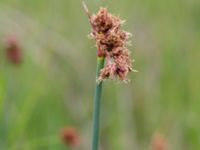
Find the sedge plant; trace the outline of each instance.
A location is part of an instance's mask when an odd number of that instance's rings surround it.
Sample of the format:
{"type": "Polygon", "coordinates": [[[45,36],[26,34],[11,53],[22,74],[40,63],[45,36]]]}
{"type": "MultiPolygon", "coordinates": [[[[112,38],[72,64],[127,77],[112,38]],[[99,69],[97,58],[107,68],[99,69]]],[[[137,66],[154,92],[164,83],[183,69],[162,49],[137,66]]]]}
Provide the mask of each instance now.
{"type": "Polygon", "coordinates": [[[83,1],[83,6],[86,12],[89,19],[90,24],[92,28],[92,31],[89,36],[95,40],[97,49],[97,64],[96,77],[95,92],[94,101],[93,124],[93,129],[92,146],[92,150],[99,150],[99,144],[100,122],[100,114],[101,102],[102,84],[106,79],[119,80],[126,82],[128,81],[127,76],[130,72],[134,71],[132,68],[132,61],[130,58],[130,52],[127,47],[127,45],[129,42],[129,38],[131,34],[121,29],[121,27],[124,22],[120,18],[109,13],[106,8],[101,8],[97,14],[91,15],[89,11],[84,2],[83,1]]]}

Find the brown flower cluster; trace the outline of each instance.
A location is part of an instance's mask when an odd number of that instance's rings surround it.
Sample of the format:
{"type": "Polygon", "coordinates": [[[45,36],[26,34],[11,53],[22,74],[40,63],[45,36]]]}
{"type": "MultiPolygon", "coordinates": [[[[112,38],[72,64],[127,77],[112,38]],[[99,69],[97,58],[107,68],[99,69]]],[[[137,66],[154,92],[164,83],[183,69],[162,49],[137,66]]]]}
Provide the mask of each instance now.
{"type": "Polygon", "coordinates": [[[120,18],[113,15],[109,13],[108,12],[106,8],[100,8],[99,12],[95,15],[90,16],[90,22],[92,26],[92,32],[90,35],[91,38],[95,39],[97,48],[98,48],[98,57],[105,57],[106,59],[106,63],[104,67],[100,72],[100,75],[97,81],[100,82],[106,79],[114,79],[118,78],[123,81],[127,81],[127,76],[129,72],[134,71],[132,68],[132,61],[130,58],[130,52],[127,47],[127,45],[129,41],[128,40],[131,34],[121,29],[121,25],[122,25],[124,21],[123,22],[120,18]]]}
{"type": "Polygon", "coordinates": [[[12,64],[20,64],[22,61],[22,50],[18,40],[17,37],[13,36],[8,36],[5,41],[5,47],[7,58],[12,64]]]}
{"type": "Polygon", "coordinates": [[[61,138],[63,142],[67,145],[71,147],[79,147],[80,145],[80,137],[77,131],[74,127],[66,127],[62,129],[61,134],[61,138]]]}
{"type": "Polygon", "coordinates": [[[168,144],[166,140],[161,134],[157,133],[156,133],[153,138],[152,140],[152,144],[150,145],[152,145],[152,149],[155,150],[168,150],[169,148],[168,149],[168,144]]]}

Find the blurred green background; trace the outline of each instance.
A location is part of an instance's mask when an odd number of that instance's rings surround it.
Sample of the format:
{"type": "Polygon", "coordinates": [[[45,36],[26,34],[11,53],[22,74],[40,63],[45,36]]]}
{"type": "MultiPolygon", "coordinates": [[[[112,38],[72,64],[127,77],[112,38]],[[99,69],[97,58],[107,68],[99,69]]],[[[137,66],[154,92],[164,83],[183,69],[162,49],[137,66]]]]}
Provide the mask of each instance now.
{"type": "MultiPolygon", "coordinates": [[[[0,0],[0,150],[61,150],[68,149],[60,140],[59,135],[62,128],[68,126],[74,126],[78,130],[81,137],[81,146],[76,149],[89,150],[91,143],[91,119],[92,113],[96,64],[96,49],[92,40],[88,39],[87,35],[91,29],[86,15],[79,0],[0,0]],[[16,65],[9,63],[5,56],[5,44],[4,40],[7,35],[13,35],[17,37],[23,51],[23,61],[21,65],[16,65]]],[[[131,51],[135,61],[134,66],[139,72],[130,74],[131,83],[126,84],[109,81],[103,84],[101,134],[101,150],[147,150],[151,149],[152,138],[157,132],[165,138],[170,150],[200,150],[200,51],[200,0],[152,0],[148,1],[134,0],[85,0],[91,12],[96,13],[101,5],[108,7],[109,11],[128,21],[123,28],[133,34],[131,51]]]]}

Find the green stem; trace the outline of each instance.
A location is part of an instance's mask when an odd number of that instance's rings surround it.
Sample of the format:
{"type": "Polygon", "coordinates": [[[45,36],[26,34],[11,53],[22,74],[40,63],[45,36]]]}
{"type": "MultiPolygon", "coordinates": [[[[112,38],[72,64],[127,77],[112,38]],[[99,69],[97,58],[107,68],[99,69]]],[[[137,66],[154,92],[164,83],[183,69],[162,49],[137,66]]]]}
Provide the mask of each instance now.
{"type": "MultiPolygon", "coordinates": [[[[102,82],[98,83],[96,82],[95,88],[94,105],[93,122],[93,137],[92,146],[92,150],[98,150],[99,144],[99,137],[100,121],[100,104],[102,88],[102,82]]],[[[98,79],[100,72],[100,70],[103,68],[104,64],[104,59],[105,61],[104,57],[98,57],[97,60],[97,67],[96,76],[98,79]]]]}

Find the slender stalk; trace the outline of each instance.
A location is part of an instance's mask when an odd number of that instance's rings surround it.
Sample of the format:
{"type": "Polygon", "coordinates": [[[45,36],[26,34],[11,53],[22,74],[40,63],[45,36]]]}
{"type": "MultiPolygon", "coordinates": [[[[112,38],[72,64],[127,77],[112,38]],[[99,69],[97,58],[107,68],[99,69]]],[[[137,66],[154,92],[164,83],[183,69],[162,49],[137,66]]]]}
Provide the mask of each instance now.
{"type": "MultiPolygon", "coordinates": [[[[96,82],[95,88],[94,105],[93,122],[93,133],[92,146],[92,150],[98,150],[99,146],[99,138],[100,122],[100,110],[101,102],[100,104],[101,100],[102,86],[102,81],[99,83],[96,82]]],[[[104,57],[97,57],[97,65],[96,76],[98,79],[100,71],[103,68],[104,64],[104,57]]]]}

